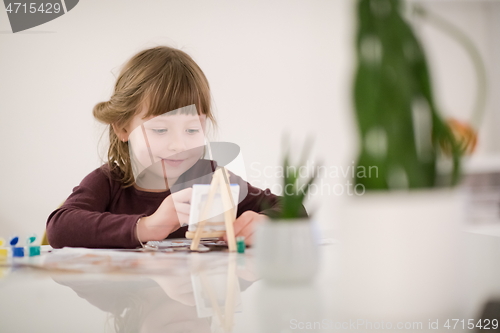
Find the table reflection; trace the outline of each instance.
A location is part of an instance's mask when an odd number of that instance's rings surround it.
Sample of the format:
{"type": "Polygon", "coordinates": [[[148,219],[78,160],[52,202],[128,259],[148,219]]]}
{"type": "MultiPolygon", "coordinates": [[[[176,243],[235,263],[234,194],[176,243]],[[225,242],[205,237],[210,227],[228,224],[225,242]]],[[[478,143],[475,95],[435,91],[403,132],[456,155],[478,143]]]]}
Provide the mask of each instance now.
{"type": "MultiPolygon", "coordinates": [[[[241,292],[247,289],[257,278],[252,257],[226,253],[224,256],[210,256],[206,254],[195,254],[185,258],[185,265],[180,265],[178,270],[171,274],[127,277],[107,275],[105,279],[87,278],[83,275],[69,276],[53,276],[52,278],[56,283],[69,287],[75,291],[79,297],[86,299],[92,305],[109,314],[108,326],[114,332],[232,332],[234,325],[234,313],[242,311],[241,292]]],[[[173,262],[179,265],[179,258],[173,258],[173,262]]]]}

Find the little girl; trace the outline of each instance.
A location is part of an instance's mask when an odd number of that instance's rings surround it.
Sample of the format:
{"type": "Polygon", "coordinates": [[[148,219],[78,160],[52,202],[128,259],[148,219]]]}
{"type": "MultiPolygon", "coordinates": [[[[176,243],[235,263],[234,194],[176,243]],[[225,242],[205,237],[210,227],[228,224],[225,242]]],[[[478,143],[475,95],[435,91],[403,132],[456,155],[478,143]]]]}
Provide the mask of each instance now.
{"type": "MultiPolygon", "coordinates": [[[[86,176],[60,208],[56,209],[47,219],[47,239],[54,248],[65,247],[132,248],[139,247],[147,241],[158,241],[167,238],[180,238],[185,236],[189,214],[192,190],[191,185],[197,183],[209,183],[217,162],[203,158],[204,136],[207,121],[217,125],[211,109],[209,84],[203,72],[189,55],[180,50],[162,46],[141,51],[128,61],[119,75],[110,101],[98,103],[94,108],[93,113],[96,119],[109,125],[109,139],[108,162],[86,176]]],[[[237,183],[240,187],[240,197],[234,226],[235,236],[245,236],[246,244],[251,244],[255,226],[262,221],[263,216],[280,211],[279,197],[272,194],[269,189],[263,191],[250,185],[240,177],[230,173],[230,183],[237,183]]],[[[307,215],[302,206],[303,216],[307,215]]]]}

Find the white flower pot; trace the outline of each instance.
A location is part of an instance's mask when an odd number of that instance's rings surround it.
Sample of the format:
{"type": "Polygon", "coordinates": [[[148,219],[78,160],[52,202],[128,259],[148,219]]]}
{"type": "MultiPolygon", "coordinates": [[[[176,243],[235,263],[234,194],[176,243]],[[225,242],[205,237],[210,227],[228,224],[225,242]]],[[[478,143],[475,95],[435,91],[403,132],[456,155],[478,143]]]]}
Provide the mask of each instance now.
{"type": "Polygon", "coordinates": [[[349,316],[355,316],[366,319],[409,320],[433,320],[440,318],[455,318],[462,313],[463,295],[461,288],[463,281],[460,265],[464,258],[462,251],[460,230],[463,216],[463,194],[458,190],[416,190],[408,192],[390,192],[368,193],[361,197],[357,197],[347,201],[342,210],[340,243],[341,251],[341,282],[342,306],[349,316]]]}
{"type": "Polygon", "coordinates": [[[318,270],[318,251],[317,238],[314,228],[314,224],[308,219],[297,219],[293,220],[267,220],[263,224],[259,225],[256,231],[255,248],[256,262],[259,274],[266,281],[272,283],[306,283],[311,282],[318,270]]]}

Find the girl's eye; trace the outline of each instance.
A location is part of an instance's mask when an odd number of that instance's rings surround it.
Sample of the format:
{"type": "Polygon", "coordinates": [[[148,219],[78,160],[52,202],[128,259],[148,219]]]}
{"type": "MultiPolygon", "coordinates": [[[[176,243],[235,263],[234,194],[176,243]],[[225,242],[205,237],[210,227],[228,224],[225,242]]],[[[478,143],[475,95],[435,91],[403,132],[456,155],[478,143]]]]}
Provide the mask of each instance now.
{"type": "Polygon", "coordinates": [[[186,131],[190,134],[194,134],[199,133],[199,130],[197,129],[187,129],[186,131]]]}
{"type": "Polygon", "coordinates": [[[167,132],[167,129],[152,129],[153,132],[157,134],[163,134],[167,132]]]}

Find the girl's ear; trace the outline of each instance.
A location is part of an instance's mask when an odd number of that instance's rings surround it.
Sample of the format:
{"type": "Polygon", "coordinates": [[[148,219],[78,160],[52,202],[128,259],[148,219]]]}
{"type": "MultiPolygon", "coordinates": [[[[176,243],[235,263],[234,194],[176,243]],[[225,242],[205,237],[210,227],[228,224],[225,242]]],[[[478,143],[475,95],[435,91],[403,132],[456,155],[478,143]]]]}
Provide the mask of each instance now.
{"type": "Polygon", "coordinates": [[[115,133],[119,139],[119,140],[123,142],[127,142],[129,138],[129,133],[126,128],[115,123],[111,124],[111,125],[115,133]]]}

